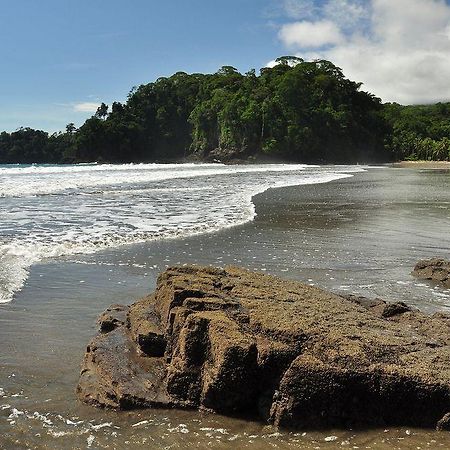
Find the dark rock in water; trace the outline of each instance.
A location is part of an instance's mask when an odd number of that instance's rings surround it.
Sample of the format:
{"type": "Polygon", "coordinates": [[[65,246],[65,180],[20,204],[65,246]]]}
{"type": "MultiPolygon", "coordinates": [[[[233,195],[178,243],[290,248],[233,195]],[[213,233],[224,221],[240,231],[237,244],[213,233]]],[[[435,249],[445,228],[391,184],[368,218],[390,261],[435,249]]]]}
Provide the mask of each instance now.
{"type": "Polygon", "coordinates": [[[207,155],[203,156],[203,160],[204,159],[211,162],[234,163],[245,163],[246,159],[246,152],[238,149],[217,148],[210,151],[207,155]]]}
{"type": "Polygon", "coordinates": [[[426,260],[419,261],[416,265],[412,273],[416,277],[437,282],[441,284],[445,287],[450,288],[450,262],[443,259],[435,258],[434,259],[426,260]]]}
{"type": "Polygon", "coordinates": [[[383,300],[378,298],[372,299],[366,297],[353,295],[354,294],[344,294],[346,295],[341,295],[343,298],[347,300],[357,304],[369,310],[371,310],[375,308],[379,309],[381,306],[384,310],[384,307],[388,304],[383,300]]]}
{"type": "Polygon", "coordinates": [[[403,302],[396,302],[398,303],[393,303],[387,304],[384,308],[382,313],[382,317],[389,318],[387,317],[391,317],[408,312],[413,310],[407,305],[403,302]]]}
{"type": "Polygon", "coordinates": [[[80,399],[91,404],[113,408],[158,407],[203,408],[227,414],[252,414],[278,426],[294,428],[364,425],[401,425],[436,427],[450,411],[450,316],[439,314],[429,317],[400,303],[394,304],[352,296],[346,298],[300,283],[231,267],[221,269],[187,266],[170,268],[159,276],[155,293],[129,307],[124,323],[95,337],[87,348],[77,391],[80,399]]]}
{"type": "Polygon", "coordinates": [[[357,304],[374,313],[382,317],[386,318],[395,316],[412,310],[412,308],[407,305],[403,302],[389,303],[379,298],[371,299],[361,296],[357,296],[352,294],[341,295],[341,297],[347,300],[357,304]]]}
{"type": "Polygon", "coordinates": [[[440,420],[438,422],[436,428],[437,431],[450,431],[450,413],[448,413],[444,415],[444,417],[440,420]]]}

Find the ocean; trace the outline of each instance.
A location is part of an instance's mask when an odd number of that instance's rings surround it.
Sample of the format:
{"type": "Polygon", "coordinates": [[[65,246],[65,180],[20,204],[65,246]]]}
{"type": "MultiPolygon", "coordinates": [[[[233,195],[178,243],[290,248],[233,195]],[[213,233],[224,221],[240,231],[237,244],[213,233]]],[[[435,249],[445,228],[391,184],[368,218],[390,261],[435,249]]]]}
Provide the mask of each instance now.
{"type": "Polygon", "coordinates": [[[448,435],[430,430],[398,428],[362,430],[307,430],[300,433],[279,431],[260,423],[201,412],[153,410],[117,412],[92,408],[78,402],[74,392],[85,347],[96,331],[95,318],[111,303],[131,303],[154,289],[157,275],[169,265],[191,263],[217,265],[233,264],[305,282],[337,292],[359,294],[394,301],[404,301],[427,312],[450,311],[450,291],[412,277],[410,272],[418,259],[435,256],[450,257],[450,174],[445,171],[398,169],[386,167],[275,165],[231,166],[186,164],[170,165],[0,166],[0,445],[1,449],[144,448],[315,448],[381,448],[450,447],[448,435]]]}
{"type": "Polygon", "coordinates": [[[363,170],[356,168],[324,168],[301,165],[228,166],[216,164],[159,164],[97,165],[63,166],[42,165],[24,166],[0,166],[0,302],[8,302],[24,284],[30,265],[46,259],[70,255],[93,253],[103,249],[121,245],[160,239],[174,238],[216,231],[253,220],[254,208],[251,199],[253,195],[272,187],[326,182],[350,176],[353,172],[363,170]]]}

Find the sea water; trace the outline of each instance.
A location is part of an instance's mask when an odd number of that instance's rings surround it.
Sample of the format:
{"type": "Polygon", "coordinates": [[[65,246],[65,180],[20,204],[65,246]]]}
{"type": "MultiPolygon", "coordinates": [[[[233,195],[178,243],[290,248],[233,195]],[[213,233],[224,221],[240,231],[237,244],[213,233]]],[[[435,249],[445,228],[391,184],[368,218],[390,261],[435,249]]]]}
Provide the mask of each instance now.
{"type": "Polygon", "coordinates": [[[76,400],[75,390],[86,345],[96,332],[95,318],[112,303],[130,303],[155,289],[156,276],[169,265],[193,263],[221,266],[232,264],[305,282],[330,290],[406,302],[426,311],[450,311],[450,291],[410,276],[416,260],[434,256],[450,257],[450,176],[449,172],[360,167],[174,165],[4,167],[2,187],[2,241],[9,263],[2,266],[11,273],[5,277],[5,303],[0,305],[0,449],[141,448],[258,448],[450,448],[448,433],[400,427],[290,432],[253,421],[193,411],[166,410],[108,411],[87,406],[76,400]],[[22,267],[25,285],[12,283],[22,267]],[[17,226],[11,218],[8,232],[6,218],[16,214],[17,226]]]}
{"type": "Polygon", "coordinates": [[[255,213],[251,200],[252,196],[271,187],[320,183],[347,177],[363,169],[355,167],[342,167],[326,168],[302,165],[263,165],[229,166],[217,164],[154,164],[94,165],[46,165],[18,166],[0,166],[0,302],[9,302],[25,282],[31,265],[46,259],[69,255],[93,253],[106,248],[158,239],[174,238],[215,231],[252,220],[255,213]]]}

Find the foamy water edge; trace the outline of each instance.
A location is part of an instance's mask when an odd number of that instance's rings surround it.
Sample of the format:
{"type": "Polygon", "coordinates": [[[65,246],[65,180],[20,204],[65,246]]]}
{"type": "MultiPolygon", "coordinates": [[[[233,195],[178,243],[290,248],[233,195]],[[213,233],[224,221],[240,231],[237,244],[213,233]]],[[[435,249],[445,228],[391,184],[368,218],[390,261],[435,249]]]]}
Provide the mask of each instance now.
{"type": "MultiPolygon", "coordinates": [[[[4,265],[0,280],[2,287],[0,294],[0,303],[7,303],[13,300],[14,296],[23,288],[29,275],[30,268],[35,264],[49,259],[80,254],[92,254],[110,248],[116,248],[120,246],[147,242],[164,239],[177,239],[207,233],[211,233],[247,223],[253,220],[256,214],[252,197],[271,188],[326,183],[337,180],[352,177],[352,173],[338,173],[331,170],[314,179],[299,179],[282,182],[276,182],[271,185],[257,186],[243,194],[240,204],[242,208],[238,217],[228,218],[219,223],[206,225],[201,223],[197,226],[181,229],[173,229],[157,233],[137,232],[121,236],[117,235],[103,236],[101,240],[87,240],[79,242],[69,240],[57,243],[53,242],[44,244],[34,243],[29,245],[3,246],[0,250],[0,261],[5,255],[14,260],[14,264],[4,265]]],[[[226,173],[236,174],[243,173],[283,172],[288,173],[313,167],[302,165],[295,166],[283,166],[262,168],[252,167],[244,167],[231,170],[225,168],[226,173]]],[[[209,173],[194,174],[194,177],[200,176],[223,175],[223,170],[217,171],[213,174],[209,173]]],[[[193,174],[178,174],[168,178],[172,179],[186,177],[191,178],[193,174]]],[[[365,169],[353,167],[346,172],[361,172],[365,169]]],[[[107,170],[101,166],[94,166],[95,172],[103,172],[107,170]]],[[[212,168],[216,169],[216,165],[206,165],[203,169],[212,168]]],[[[132,170],[137,166],[130,166],[132,170]]],[[[51,172],[57,171],[53,167],[51,172]]],[[[40,171],[35,168],[31,171],[40,171]]],[[[116,166],[113,170],[117,171],[116,166]]]]}

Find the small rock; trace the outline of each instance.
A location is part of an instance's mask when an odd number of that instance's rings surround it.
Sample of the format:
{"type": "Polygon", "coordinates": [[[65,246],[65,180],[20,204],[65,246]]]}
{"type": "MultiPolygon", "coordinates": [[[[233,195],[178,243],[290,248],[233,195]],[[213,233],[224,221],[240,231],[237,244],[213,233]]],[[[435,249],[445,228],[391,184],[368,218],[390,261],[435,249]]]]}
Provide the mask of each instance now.
{"type": "Polygon", "coordinates": [[[438,431],[450,431],[450,413],[447,413],[437,422],[436,429],[438,431]]]}
{"type": "Polygon", "coordinates": [[[402,302],[396,302],[398,303],[393,303],[387,304],[384,308],[382,313],[382,317],[388,318],[391,317],[408,312],[413,310],[409,307],[409,306],[402,302]]]}
{"type": "Polygon", "coordinates": [[[450,289],[450,261],[445,260],[440,258],[435,258],[428,260],[422,260],[417,263],[412,273],[415,276],[420,279],[424,279],[434,281],[439,283],[445,287],[450,289]]]}

